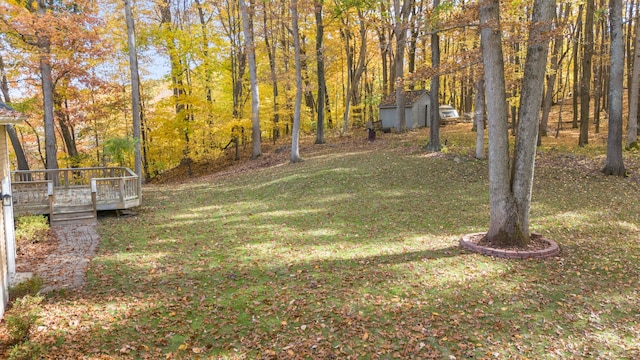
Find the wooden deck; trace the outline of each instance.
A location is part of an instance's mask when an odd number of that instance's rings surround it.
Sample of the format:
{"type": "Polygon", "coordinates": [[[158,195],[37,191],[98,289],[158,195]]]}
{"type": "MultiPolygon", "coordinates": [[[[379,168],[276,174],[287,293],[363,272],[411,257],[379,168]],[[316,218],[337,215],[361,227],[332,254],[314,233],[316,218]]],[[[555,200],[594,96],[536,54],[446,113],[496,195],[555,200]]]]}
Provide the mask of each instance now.
{"type": "Polygon", "coordinates": [[[14,205],[14,212],[17,216],[31,214],[40,214],[69,213],[76,209],[83,208],[95,212],[103,210],[120,210],[140,206],[140,190],[138,186],[138,176],[132,171],[125,167],[101,167],[99,168],[81,168],[46,170],[18,171],[12,172],[12,194],[14,205]]]}

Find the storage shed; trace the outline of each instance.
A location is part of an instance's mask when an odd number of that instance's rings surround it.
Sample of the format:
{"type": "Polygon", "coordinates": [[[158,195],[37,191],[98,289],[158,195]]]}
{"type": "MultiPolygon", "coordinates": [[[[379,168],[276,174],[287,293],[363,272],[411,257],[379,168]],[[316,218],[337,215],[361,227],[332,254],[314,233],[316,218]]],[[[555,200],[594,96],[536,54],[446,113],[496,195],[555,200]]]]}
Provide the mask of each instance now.
{"type": "Polygon", "coordinates": [[[23,118],[22,114],[12,109],[1,101],[0,103],[0,173],[2,206],[0,206],[0,247],[0,319],[3,314],[8,301],[8,287],[12,276],[15,275],[15,259],[16,253],[15,238],[13,230],[14,225],[12,204],[9,159],[6,126],[21,123],[23,118]]]}
{"type": "MultiPolygon", "coordinates": [[[[430,122],[430,98],[429,93],[425,90],[405,91],[405,116],[407,129],[413,129],[423,127],[428,127],[430,122]]],[[[397,117],[395,93],[382,100],[379,106],[381,125],[382,129],[392,129],[399,130],[399,121],[397,117]]]]}

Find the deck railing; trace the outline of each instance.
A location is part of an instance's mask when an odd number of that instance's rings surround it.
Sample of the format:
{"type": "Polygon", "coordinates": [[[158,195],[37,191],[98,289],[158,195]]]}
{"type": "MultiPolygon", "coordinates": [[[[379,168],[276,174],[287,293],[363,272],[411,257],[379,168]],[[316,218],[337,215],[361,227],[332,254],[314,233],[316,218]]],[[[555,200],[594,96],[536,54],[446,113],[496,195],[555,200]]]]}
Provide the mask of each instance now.
{"type": "Polygon", "coordinates": [[[16,213],[24,213],[41,214],[50,213],[52,204],[49,204],[51,192],[63,192],[69,202],[75,196],[79,202],[93,200],[82,198],[87,194],[95,193],[95,200],[98,210],[111,210],[124,209],[139,205],[140,191],[138,184],[138,176],[132,171],[125,167],[103,167],[99,168],[76,168],[68,169],[17,171],[12,172],[12,190],[16,213]],[[90,192],[79,190],[91,188],[90,192]]]}

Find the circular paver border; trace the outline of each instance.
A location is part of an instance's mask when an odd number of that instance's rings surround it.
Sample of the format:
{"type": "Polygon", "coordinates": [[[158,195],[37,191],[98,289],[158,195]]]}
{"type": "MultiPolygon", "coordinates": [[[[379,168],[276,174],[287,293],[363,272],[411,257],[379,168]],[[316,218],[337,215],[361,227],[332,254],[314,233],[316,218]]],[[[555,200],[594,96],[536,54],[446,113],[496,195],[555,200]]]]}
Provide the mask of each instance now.
{"type": "MultiPolygon", "coordinates": [[[[473,237],[486,234],[486,232],[481,232],[477,233],[465,234],[460,240],[460,246],[467,250],[489,256],[510,259],[526,259],[535,258],[539,259],[551,257],[558,255],[560,253],[560,249],[556,242],[542,237],[540,240],[544,241],[550,245],[547,248],[538,250],[511,250],[487,247],[479,245],[471,241],[473,237]]],[[[534,235],[541,236],[538,234],[531,234],[534,235]]]]}

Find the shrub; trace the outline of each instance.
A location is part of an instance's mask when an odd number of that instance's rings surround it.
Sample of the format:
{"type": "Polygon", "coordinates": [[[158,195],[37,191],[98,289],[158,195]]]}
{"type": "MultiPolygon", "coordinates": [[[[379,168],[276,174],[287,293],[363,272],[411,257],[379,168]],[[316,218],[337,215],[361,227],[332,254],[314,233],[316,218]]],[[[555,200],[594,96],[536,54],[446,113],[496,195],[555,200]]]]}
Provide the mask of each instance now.
{"type": "Polygon", "coordinates": [[[11,339],[15,343],[21,343],[28,339],[29,334],[33,328],[38,322],[40,318],[41,309],[40,304],[43,298],[42,296],[33,296],[27,295],[14,301],[11,309],[5,316],[5,320],[7,331],[11,339]]]}
{"type": "Polygon", "coordinates": [[[35,243],[43,241],[48,238],[49,224],[48,226],[46,217],[41,215],[37,215],[33,216],[23,216],[18,218],[17,221],[15,235],[17,244],[26,243],[35,243]]]}
{"type": "Polygon", "coordinates": [[[9,287],[9,300],[12,301],[16,299],[21,298],[28,295],[31,296],[36,296],[39,292],[42,287],[44,280],[40,277],[36,275],[27,280],[17,284],[14,286],[9,287]]]}
{"type": "Polygon", "coordinates": [[[44,348],[41,344],[29,341],[19,344],[14,345],[9,352],[8,356],[8,360],[29,360],[41,358],[44,352],[44,348]]]}

